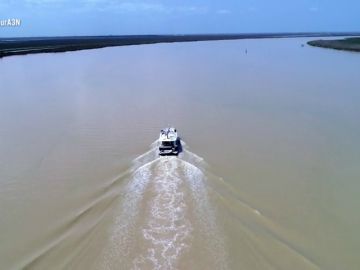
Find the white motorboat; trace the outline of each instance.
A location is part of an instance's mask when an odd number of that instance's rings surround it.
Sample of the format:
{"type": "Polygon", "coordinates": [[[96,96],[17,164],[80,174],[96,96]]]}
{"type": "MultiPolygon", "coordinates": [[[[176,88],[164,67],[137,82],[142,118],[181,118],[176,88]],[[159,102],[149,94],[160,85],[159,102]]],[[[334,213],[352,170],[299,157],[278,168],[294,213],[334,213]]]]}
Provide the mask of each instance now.
{"type": "Polygon", "coordinates": [[[159,138],[159,155],[178,155],[179,151],[180,140],[179,140],[176,128],[172,127],[170,127],[161,130],[159,138]]]}

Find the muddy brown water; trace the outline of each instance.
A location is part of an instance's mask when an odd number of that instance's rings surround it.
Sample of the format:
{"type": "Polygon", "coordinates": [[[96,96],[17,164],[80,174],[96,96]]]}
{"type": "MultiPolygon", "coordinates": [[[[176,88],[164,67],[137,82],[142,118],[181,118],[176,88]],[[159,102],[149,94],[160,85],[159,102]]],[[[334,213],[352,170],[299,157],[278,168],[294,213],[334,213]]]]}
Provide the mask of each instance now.
{"type": "Polygon", "coordinates": [[[355,269],[359,269],[360,232],[359,196],[360,186],[360,97],[360,54],[300,46],[308,39],[276,39],[182,43],[133,46],[56,54],[45,54],[11,57],[0,60],[0,269],[355,269]],[[160,129],[168,125],[176,126],[182,139],[184,151],[177,157],[157,157],[156,141],[160,129]]]}

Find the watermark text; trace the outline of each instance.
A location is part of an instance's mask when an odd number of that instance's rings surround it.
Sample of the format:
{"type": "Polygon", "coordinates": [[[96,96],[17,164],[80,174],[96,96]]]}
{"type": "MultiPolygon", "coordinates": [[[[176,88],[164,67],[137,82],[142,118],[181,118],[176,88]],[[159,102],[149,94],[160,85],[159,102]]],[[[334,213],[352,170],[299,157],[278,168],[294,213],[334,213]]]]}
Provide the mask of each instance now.
{"type": "Polygon", "coordinates": [[[0,19],[0,27],[17,27],[21,26],[21,19],[15,18],[9,18],[7,19],[0,19]]]}

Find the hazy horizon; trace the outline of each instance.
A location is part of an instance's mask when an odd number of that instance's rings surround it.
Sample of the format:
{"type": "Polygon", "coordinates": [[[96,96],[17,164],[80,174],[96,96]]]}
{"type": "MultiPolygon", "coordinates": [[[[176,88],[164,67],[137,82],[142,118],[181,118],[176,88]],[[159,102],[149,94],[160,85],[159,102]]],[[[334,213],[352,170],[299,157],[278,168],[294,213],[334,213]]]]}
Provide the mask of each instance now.
{"type": "Polygon", "coordinates": [[[311,37],[340,37],[355,36],[355,37],[360,35],[360,31],[322,31],[320,32],[251,32],[225,33],[227,32],[219,33],[194,33],[190,34],[178,33],[170,33],[148,34],[123,34],[115,35],[117,34],[99,35],[81,35],[83,34],[75,35],[56,35],[22,36],[0,36],[0,40],[2,39],[15,38],[23,39],[50,38],[76,38],[99,37],[118,37],[135,36],[133,37],[142,36],[204,36],[213,36],[220,35],[218,36],[245,35],[284,35],[280,37],[276,36],[276,37],[267,36],[263,37],[247,37],[243,39],[257,39],[280,38],[288,38],[311,37]],[[285,36],[287,35],[295,35],[293,36],[285,36]]]}
{"type": "Polygon", "coordinates": [[[133,1],[97,0],[80,0],[76,1],[64,0],[21,0],[17,1],[5,0],[0,3],[0,20],[13,19],[21,19],[21,25],[16,27],[0,27],[0,37],[28,37],[51,36],[78,36],[163,34],[234,33],[311,32],[354,32],[359,31],[360,27],[358,16],[360,9],[360,3],[354,0],[349,0],[346,4],[331,0],[326,2],[309,0],[288,2],[283,0],[272,2],[261,0],[247,0],[240,3],[233,0],[228,0],[220,2],[209,2],[204,0],[190,1],[189,0],[168,2],[159,0],[137,0],[133,1]]]}

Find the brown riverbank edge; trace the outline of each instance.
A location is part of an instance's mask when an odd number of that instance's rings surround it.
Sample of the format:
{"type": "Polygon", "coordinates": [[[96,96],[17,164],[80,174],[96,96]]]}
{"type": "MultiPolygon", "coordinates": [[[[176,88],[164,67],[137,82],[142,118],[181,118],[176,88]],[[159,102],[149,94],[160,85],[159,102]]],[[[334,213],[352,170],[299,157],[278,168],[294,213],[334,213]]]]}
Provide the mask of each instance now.
{"type": "Polygon", "coordinates": [[[325,32],[321,33],[281,33],[225,34],[210,34],[188,35],[133,35],[111,36],[87,36],[53,37],[25,38],[0,38],[0,58],[8,56],[29,54],[36,53],[63,52],[90,49],[94,49],[115,46],[135,45],[160,43],[181,42],[203,41],[222,40],[249,39],[276,38],[314,37],[358,36],[360,36],[360,33],[346,32],[338,33],[325,32]]]}
{"type": "Polygon", "coordinates": [[[334,49],[339,50],[351,51],[356,52],[360,52],[360,37],[351,37],[353,38],[348,38],[333,40],[317,40],[309,41],[308,43],[309,45],[318,47],[334,49]]]}

